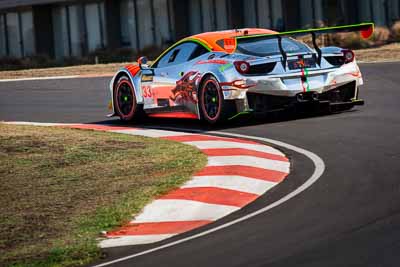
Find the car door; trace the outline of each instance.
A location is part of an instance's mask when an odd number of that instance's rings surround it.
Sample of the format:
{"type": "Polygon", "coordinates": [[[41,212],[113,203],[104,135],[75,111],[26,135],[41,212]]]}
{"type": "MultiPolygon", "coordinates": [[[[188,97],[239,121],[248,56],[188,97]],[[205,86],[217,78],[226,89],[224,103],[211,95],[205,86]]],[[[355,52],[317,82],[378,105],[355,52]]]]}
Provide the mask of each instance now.
{"type": "Polygon", "coordinates": [[[187,76],[191,74],[186,71],[190,68],[192,60],[201,55],[208,52],[204,47],[194,42],[189,41],[180,44],[167,51],[164,55],[153,64],[154,72],[151,83],[147,83],[145,88],[142,87],[146,112],[175,111],[186,111],[188,102],[184,92],[187,87],[185,83],[187,76]]]}

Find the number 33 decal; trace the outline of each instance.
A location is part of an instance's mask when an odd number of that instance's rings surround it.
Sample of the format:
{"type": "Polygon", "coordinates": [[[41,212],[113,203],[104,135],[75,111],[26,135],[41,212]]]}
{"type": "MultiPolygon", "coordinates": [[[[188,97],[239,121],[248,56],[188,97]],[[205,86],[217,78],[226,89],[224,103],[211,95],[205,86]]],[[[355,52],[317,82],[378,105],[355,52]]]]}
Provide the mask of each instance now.
{"type": "Polygon", "coordinates": [[[144,98],[148,98],[152,97],[151,87],[149,86],[143,86],[142,88],[143,92],[143,96],[144,98]]]}

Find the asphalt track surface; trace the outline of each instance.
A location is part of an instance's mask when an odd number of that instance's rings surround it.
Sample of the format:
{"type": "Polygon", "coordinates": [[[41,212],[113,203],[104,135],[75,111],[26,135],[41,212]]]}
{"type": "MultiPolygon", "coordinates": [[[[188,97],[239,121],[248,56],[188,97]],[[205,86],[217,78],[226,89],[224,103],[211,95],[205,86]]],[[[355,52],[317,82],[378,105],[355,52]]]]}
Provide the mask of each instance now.
{"type": "MultiPolygon", "coordinates": [[[[119,263],[113,266],[352,266],[400,266],[400,67],[400,63],[361,64],[365,84],[362,88],[361,97],[365,99],[366,105],[345,113],[288,120],[277,119],[269,120],[244,119],[221,127],[216,130],[275,139],[312,151],[324,160],[326,169],[321,178],[309,189],[287,202],[267,212],[240,223],[197,239],[119,263]]],[[[108,93],[105,89],[109,78],[81,78],[68,80],[26,81],[0,83],[0,120],[16,121],[67,122],[106,122],[112,124],[119,124],[118,120],[105,118],[108,93]]],[[[283,150],[292,160],[293,170],[284,182],[245,208],[213,224],[183,235],[187,236],[224,223],[264,207],[290,192],[304,182],[313,173],[313,165],[306,157],[288,150],[283,150]]],[[[206,126],[186,120],[150,120],[144,126],[176,127],[208,130],[206,126]]],[[[109,250],[107,261],[151,248],[157,245],[148,245],[109,250]]],[[[179,240],[180,235],[171,240],[179,240]]]]}

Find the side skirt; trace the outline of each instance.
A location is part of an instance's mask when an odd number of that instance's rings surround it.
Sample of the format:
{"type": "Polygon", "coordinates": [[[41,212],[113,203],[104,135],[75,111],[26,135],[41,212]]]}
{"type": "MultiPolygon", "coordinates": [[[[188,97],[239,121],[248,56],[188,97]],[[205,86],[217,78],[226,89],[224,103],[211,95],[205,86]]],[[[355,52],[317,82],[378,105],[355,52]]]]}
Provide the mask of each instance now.
{"type": "Polygon", "coordinates": [[[175,107],[163,107],[147,109],[144,110],[148,117],[163,118],[176,118],[195,119],[199,119],[199,116],[188,110],[185,107],[179,106],[175,107]]]}

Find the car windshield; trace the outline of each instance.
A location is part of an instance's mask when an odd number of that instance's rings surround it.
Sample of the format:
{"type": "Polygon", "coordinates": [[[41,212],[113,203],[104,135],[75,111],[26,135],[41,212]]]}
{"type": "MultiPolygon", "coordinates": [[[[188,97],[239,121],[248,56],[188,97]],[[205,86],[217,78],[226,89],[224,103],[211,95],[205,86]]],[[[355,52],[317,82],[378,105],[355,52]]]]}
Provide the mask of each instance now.
{"type": "MultiPolygon", "coordinates": [[[[277,55],[281,53],[280,52],[277,38],[269,38],[246,38],[238,40],[237,48],[237,52],[249,55],[260,56],[262,57],[267,56],[277,55]]],[[[302,43],[290,38],[282,38],[282,44],[283,50],[287,53],[306,53],[311,51],[309,47],[302,43]]]]}

